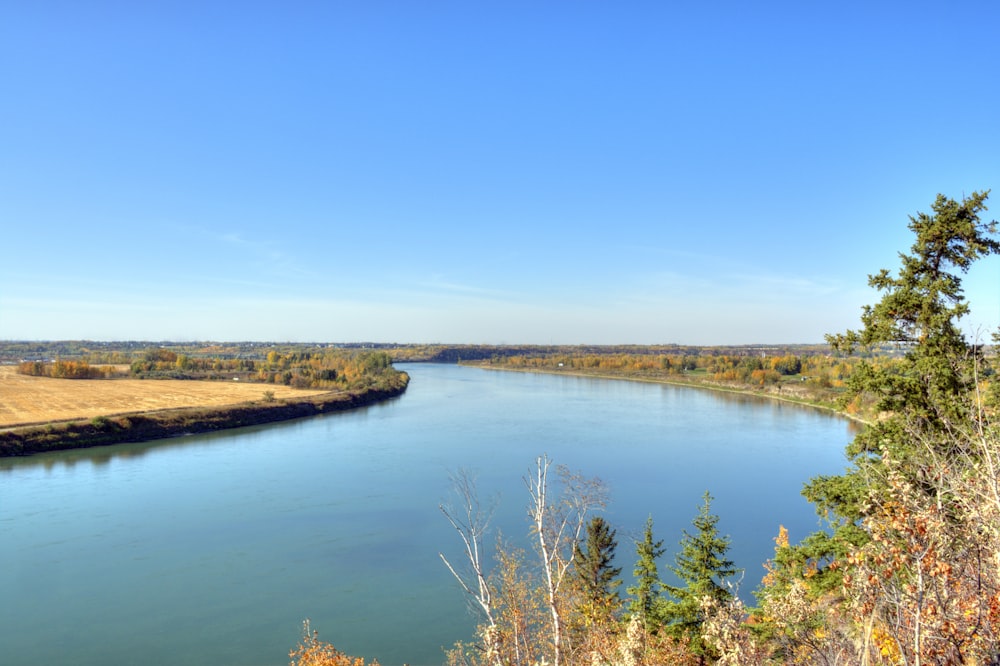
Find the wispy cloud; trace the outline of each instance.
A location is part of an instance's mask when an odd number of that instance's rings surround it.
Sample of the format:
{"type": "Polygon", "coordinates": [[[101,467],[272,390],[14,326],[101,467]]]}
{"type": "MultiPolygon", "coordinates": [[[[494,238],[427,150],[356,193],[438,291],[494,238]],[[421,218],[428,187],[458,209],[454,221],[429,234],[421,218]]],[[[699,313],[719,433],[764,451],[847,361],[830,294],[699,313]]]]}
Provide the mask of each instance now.
{"type": "Polygon", "coordinates": [[[439,293],[447,293],[487,298],[507,299],[515,295],[510,291],[453,281],[441,274],[435,274],[426,279],[417,281],[414,285],[417,289],[439,293]]]}
{"type": "Polygon", "coordinates": [[[825,297],[840,291],[845,287],[838,281],[830,280],[819,280],[806,277],[775,274],[771,273],[734,273],[724,276],[725,283],[733,285],[736,290],[748,290],[759,293],[761,292],[788,295],[797,294],[818,297],[825,297]]]}
{"type": "Polygon", "coordinates": [[[297,253],[290,252],[285,242],[268,238],[260,238],[243,231],[219,231],[211,229],[184,227],[185,232],[196,235],[203,242],[213,247],[212,253],[216,255],[223,266],[236,264],[245,267],[245,273],[224,274],[220,271],[213,271],[213,280],[223,284],[228,284],[261,287],[279,287],[286,281],[312,280],[321,279],[321,273],[311,268],[306,268],[312,264],[297,253]],[[256,279],[247,279],[245,275],[253,275],[256,279]]]}

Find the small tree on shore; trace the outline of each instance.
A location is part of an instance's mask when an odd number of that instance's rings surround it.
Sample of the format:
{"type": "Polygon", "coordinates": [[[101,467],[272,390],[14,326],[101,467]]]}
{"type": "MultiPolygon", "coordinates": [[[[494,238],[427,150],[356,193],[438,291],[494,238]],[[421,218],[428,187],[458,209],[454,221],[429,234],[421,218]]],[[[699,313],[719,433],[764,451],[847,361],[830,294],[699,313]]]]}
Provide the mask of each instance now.
{"type": "Polygon", "coordinates": [[[709,649],[701,638],[701,627],[704,619],[703,604],[705,599],[710,599],[721,604],[729,601],[733,596],[732,587],[726,583],[739,572],[727,555],[730,543],[729,537],[720,535],[717,526],[719,517],[711,513],[711,495],[706,491],[698,514],[693,521],[694,533],[684,531],[680,549],[675,558],[675,565],[671,568],[683,586],[664,586],[672,599],[665,604],[664,612],[668,630],[675,636],[688,638],[691,652],[704,659],[709,649]]]}
{"type": "Polygon", "coordinates": [[[655,632],[662,622],[661,592],[663,585],[659,577],[656,559],[664,554],[663,541],[653,541],[653,521],[651,516],[647,518],[642,540],[636,543],[637,559],[633,573],[637,584],[626,589],[632,598],[629,608],[632,614],[639,617],[647,632],[655,632]]]}
{"type": "Polygon", "coordinates": [[[593,623],[609,620],[620,606],[620,600],[617,590],[621,584],[620,576],[621,568],[612,566],[617,546],[616,533],[602,516],[594,516],[587,526],[587,539],[583,546],[575,545],[573,560],[582,595],[581,610],[586,622],[593,623]]]}

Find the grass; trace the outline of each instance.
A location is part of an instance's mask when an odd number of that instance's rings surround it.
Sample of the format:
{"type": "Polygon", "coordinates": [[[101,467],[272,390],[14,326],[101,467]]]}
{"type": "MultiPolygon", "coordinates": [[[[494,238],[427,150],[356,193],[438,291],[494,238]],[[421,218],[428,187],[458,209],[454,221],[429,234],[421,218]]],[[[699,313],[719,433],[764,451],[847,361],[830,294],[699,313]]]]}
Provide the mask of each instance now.
{"type": "MultiPolygon", "coordinates": [[[[112,416],[100,414],[67,420],[0,428],[0,456],[14,456],[76,448],[142,441],[274,422],[355,408],[397,396],[407,389],[408,377],[405,373],[395,373],[354,389],[331,391],[300,391],[286,389],[292,397],[268,399],[260,384],[246,386],[254,399],[236,403],[204,404],[205,399],[230,400],[235,396],[229,389],[217,388],[223,395],[208,393],[202,404],[141,411],[120,412],[112,416]]],[[[91,395],[85,409],[108,409],[107,394],[103,403],[91,395]]],[[[136,382],[155,392],[156,386],[175,382],[149,380],[136,382]]],[[[117,380],[93,380],[98,383],[97,392],[108,391],[103,385],[125,383],[117,380]]],[[[215,382],[182,381],[176,383],[212,388],[215,382]]],[[[89,380],[64,380],[42,379],[45,383],[83,383],[89,380]]],[[[286,393],[282,387],[269,387],[266,391],[274,396],[286,393]]],[[[147,394],[141,397],[147,400],[153,399],[147,394]]],[[[38,411],[36,416],[50,412],[38,411]]]]}
{"type": "Polygon", "coordinates": [[[298,389],[277,385],[266,385],[237,381],[136,380],[130,379],[75,380],[25,376],[18,374],[14,366],[0,366],[0,428],[85,419],[178,408],[218,407],[265,399],[265,392],[270,393],[271,401],[302,398],[322,394],[328,391],[298,389]]]}

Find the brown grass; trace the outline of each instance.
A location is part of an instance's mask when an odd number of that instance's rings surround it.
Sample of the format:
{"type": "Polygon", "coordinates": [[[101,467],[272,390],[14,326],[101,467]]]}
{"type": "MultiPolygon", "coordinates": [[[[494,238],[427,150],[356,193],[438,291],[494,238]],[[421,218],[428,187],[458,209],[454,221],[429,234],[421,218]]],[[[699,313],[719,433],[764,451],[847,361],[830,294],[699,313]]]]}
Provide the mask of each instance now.
{"type": "Polygon", "coordinates": [[[0,366],[0,427],[7,427],[139,412],[186,407],[212,407],[262,400],[266,391],[272,391],[276,399],[305,397],[325,393],[329,391],[293,389],[285,386],[231,381],[151,380],[118,379],[114,380],[73,380],[32,377],[18,374],[14,366],[0,366]]]}

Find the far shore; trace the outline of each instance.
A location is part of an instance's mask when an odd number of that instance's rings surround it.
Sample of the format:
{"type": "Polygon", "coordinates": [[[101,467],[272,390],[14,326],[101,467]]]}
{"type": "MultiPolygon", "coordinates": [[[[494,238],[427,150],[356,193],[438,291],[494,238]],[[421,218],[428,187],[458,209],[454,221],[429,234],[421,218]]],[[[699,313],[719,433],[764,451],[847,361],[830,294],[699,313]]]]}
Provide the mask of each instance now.
{"type": "Polygon", "coordinates": [[[685,380],[675,376],[670,377],[583,371],[579,369],[563,369],[540,367],[512,367],[492,364],[488,362],[462,362],[461,365],[489,370],[571,376],[612,380],[652,383],[744,395],[788,403],[829,412],[861,424],[869,424],[867,420],[856,415],[850,414],[830,404],[818,401],[757,387],[725,384],[702,379],[685,380]]]}

